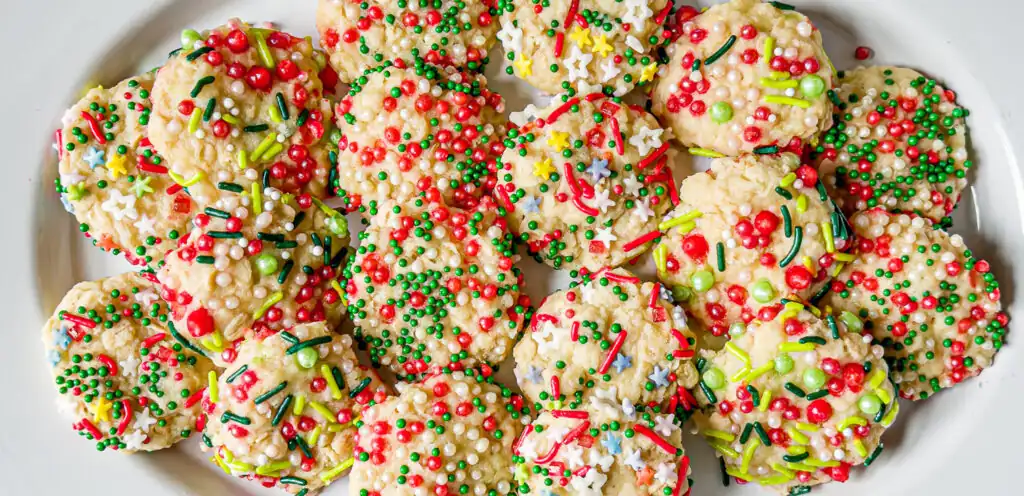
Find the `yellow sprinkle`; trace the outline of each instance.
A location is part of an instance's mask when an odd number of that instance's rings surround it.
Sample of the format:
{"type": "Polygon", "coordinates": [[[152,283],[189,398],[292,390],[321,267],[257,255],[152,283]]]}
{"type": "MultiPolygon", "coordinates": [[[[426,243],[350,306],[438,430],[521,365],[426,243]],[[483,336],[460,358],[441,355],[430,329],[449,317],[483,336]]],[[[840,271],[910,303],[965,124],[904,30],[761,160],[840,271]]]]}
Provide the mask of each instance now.
{"type": "Polygon", "coordinates": [[[201,120],[202,114],[202,110],[198,108],[195,108],[192,113],[189,119],[188,128],[190,134],[194,134],[198,131],[201,120]]]}
{"type": "Polygon", "coordinates": [[[222,114],[222,119],[226,122],[232,125],[238,125],[241,121],[236,117],[230,114],[224,114],[223,116],[222,114]]]}
{"type": "Polygon", "coordinates": [[[234,461],[234,457],[233,452],[232,452],[228,449],[226,447],[222,447],[222,451],[224,452],[224,457],[223,457],[226,462],[232,462],[234,461]]]}
{"type": "Polygon", "coordinates": [[[291,468],[291,463],[286,460],[281,461],[265,464],[260,466],[256,468],[256,473],[259,475],[269,475],[276,472],[290,468],[291,468]]]}
{"type": "Polygon", "coordinates": [[[276,123],[280,123],[284,121],[279,110],[276,106],[268,106],[268,112],[272,121],[276,123]]]}
{"type": "Polygon", "coordinates": [[[875,393],[884,404],[888,404],[892,399],[889,392],[882,388],[878,388],[873,390],[875,393]]]}
{"type": "Polygon", "coordinates": [[[730,433],[724,431],[718,430],[710,430],[701,431],[701,434],[706,437],[724,440],[727,442],[731,442],[735,440],[736,436],[730,433]]]}
{"type": "Polygon", "coordinates": [[[98,424],[105,421],[109,421],[111,417],[110,413],[113,405],[107,400],[101,396],[93,408],[93,422],[98,424]]]}
{"type": "Polygon", "coordinates": [[[764,45],[763,56],[763,60],[766,65],[770,65],[771,59],[772,59],[775,46],[775,39],[770,36],[765,39],[764,45]]]}
{"type": "Polygon", "coordinates": [[[845,253],[838,253],[834,255],[835,260],[842,262],[851,262],[855,260],[855,256],[851,254],[845,253]]]}
{"type": "Polygon", "coordinates": [[[809,443],[810,439],[805,435],[796,429],[794,428],[788,428],[787,431],[795,442],[801,445],[806,445],[809,443]]]}
{"type": "Polygon", "coordinates": [[[266,68],[273,69],[276,67],[276,62],[273,55],[266,42],[266,40],[262,32],[253,30],[253,33],[256,40],[257,50],[261,61],[266,68]]]}
{"type": "Polygon", "coordinates": [[[791,78],[791,74],[786,71],[773,71],[769,74],[771,78],[777,80],[786,80],[791,78]]]}
{"type": "Polygon", "coordinates": [[[327,382],[332,394],[332,397],[337,400],[342,398],[342,394],[334,377],[328,365],[325,363],[320,366],[320,371],[322,376],[327,382]]]}
{"type": "Polygon", "coordinates": [[[749,482],[753,480],[753,479],[750,475],[742,473],[735,467],[729,467],[726,469],[726,473],[733,477],[749,482]]]}
{"type": "Polygon", "coordinates": [[[249,158],[250,162],[255,162],[276,142],[277,136],[277,132],[270,132],[264,139],[250,154],[249,158]]]}
{"type": "Polygon", "coordinates": [[[278,291],[272,294],[271,294],[269,298],[263,302],[257,310],[253,312],[253,319],[257,320],[262,317],[265,312],[271,307],[275,304],[279,302],[283,299],[283,292],[278,291]]]}
{"type": "Polygon", "coordinates": [[[758,479],[758,483],[765,486],[772,486],[784,484],[788,482],[794,478],[783,475],[779,475],[777,476],[767,477],[758,479]]]}
{"type": "Polygon", "coordinates": [[[805,464],[814,467],[835,467],[840,465],[840,462],[832,460],[828,461],[825,461],[811,457],[809,457],[802,462],[805,464]]]}
{"type": "Polygon", "coordinates": [[[318,425],[312,430],[307,443],[310,446],[315,446],[320,436],[322,429],[320,425],[318,425]]]}
{"type": "Polygon", "coordinates": [[[743,454],[741,461],[740,470],[743,473],[749,473],[749,465],[756,450],[761,444],[760,439],[755,437],[744,447],[743,454]]]}
{"type": "Polygon", "coordinates": [[[172,171],[168,171],[168,174],[172,179],[175,183],[183,187],[188,187],[193,185],[197,183],[205,177],[205,174],[201,171],[196,172],[191,179],[185,180],[184,177],[172,171]]]}
{"type": "Polygon", "coordinates": [[[217,377],[217,373],[212,370],[208,372],[207,380],[208,378],[208,390],[209,396],[211,403],[219,403],[219,393],[217,377]]]}
{"type": "Polygon", "coordinates": [[[663,231],[671,228],[694,220],[698,218],[702,217],[703,213],[699,210],[692,210],[684,214],[664,221],[658,225],[658,229],[663,231]]]}
{"type": "Polygon", "coordinates": [[[778,463],[773,463],[771,466],[773,469],[781,474],[791,478],[794,477],[795,474],[790,470],[778,463]]]}
{"type": "Polygon", "coordinates": [[[216,456],[212,456],[209,460],[219,466],[227,475],[231,475],[231,471],[221,459],[216,456]]]}
{"type": "MultiPolygon", "coordinates": [[[[261,186],[258,181],[251,184],[251,195],[254,213],[258,215],[262,213],[262,209],[261,186]]],[[[244,156],[244,151],[242,155],[244,156]]]]}
{"type": "Polygon", "coordinates": [[[237,154],[238,165],[240,170],[243,170],[247,168],[249,163],[248,156],[245,151],[240,149],[237,154]]]}
{"type": "Polygon", "coordinates": [[[808,472],[813,473],[817,472],[819,468],[802,463],[792,462],[787,462],[787,467],[793,470],[808,472]]]}
{"type": "Polygon", "coordinates": [[[728,351],[735,356],[745,364],[749,366],[750,364],[750,358],[748,354],[737,346],[732,341],[728,341],[725,346],[728,351]]]}
{"type": "Polygon", "coordinates": [[[249,463],[241,462],[233,462],[229,464],[233,472],[242,473],[249,473],[254,472],[255,466],[249,463]]]}
{"type": "Polygon", "coordinates": [[[320,200],[316,198],[312,198],[313,203],[326,215],[330,217],[340,214],[325,204],[320,200]]]}
{"type": "Polygon", "coordinates": [[[305,406],[306,400],[305,396],[300,394],[301,395],[296,396],[296,400],[292,410],[293,415],[297,416],[302,414],[305,406]]]}
{"type": "Polygon", "coordinates": [[[837,263],[831,275],[833,277],[837,277],[844,267],[846,263],[837,263]]]}
{"type": "Polygon", "coordinates": [[[696,226],[694,222],[688,222],[686,223],[685,223],[679,227],[678,232],[685,234],[688,233],[693,230],[696,226]]]}
{"type": "Polygon", "coordinates": [[[312,408],[323,416],[328,423],[336,423],[336,418],[334,414],[326,407],[318,402],[314,401],[310,401],[309,403],[312,408]]]}
{"type": "Polygon", "coordinates": [[[826,251],[829,253],[835,252],[835,245],[833,236],[832,231],[832,226],[831,222],[826,221],[821,223],[821,231],[823,235],[825,242],[826,251]]]}
{"type": "Polygon", "coordinates": [[[790,172],[783,177],[780,182],[780,186],[783,188],[786,188],[793,184],[797,178],[796,173],[790,172]]]}
{"type": "Polygon", "coordinates": [[[808,199],[806,195],[801,194],[797,198],[797,212],[802,213],[806,212],[808,208],[808,199]]]}
{"type": "Polygon", "coordinates": [[[780,352],[798,352],[811,351],[815,349],[816,345],[813,343],[801,343],[788,342],[782,343],[777,347],[780,352]]]}
{"type": "Polygon", "coordinates": [[[204,347],[218,353],[224,350],[224,344],[222,336],[219,331],[215,331],[211,334],[199,340],[204,347]]]}
{"type": "Polygon", "coordinates": [[[817,432],[821,429],[817,425],[813,424],[806,423],[800,422],[795,422],[796,426],[801,430],[807,432],[817,432]]]}
{"type": "Polygon", "coordinates": [[[327,426],[327,432],[334,433],[335,433],[339,432],[343,430],[344,426],[336,424],[331,424],[327,426]]]}
{"type": "Polygon", "coordinates": [[[766,103],[786,105],[794,106],[805,109],[809,108],[813,104],[809,101],[797,98],[775,95],[767,95],[762,98],[766,103]]]}
{"type": "Polygon", "coordinates": [[[868,381],[868,388],[873,390],[879,388],[879,387],[885,379],[885,373],[880,369],[875,369],[868,381]]]}
{"type": "Polygon", "coordinates": [[[652,256],[654,259],[657,270],[659,274],[666,272],[667,268],[667,254],[668,250],[667,245],[663,244],[659,244],[652,252],[652,256]]]}
{"type": "Polygon", "coordinates": [[[789,446],[786,450],[788,454],[795,455],[799,455],[807,452],[806,448],[799,446],[789,446]]]}
{"type": "Polygon", "coordinates": [[[888,428],[892,424],[896,417],[898,413],[899,409],[899,402],[893,402],[892,405],[893,405],[889,412],[884,416],[881,422],[884,427],[888,428]]]}
{"type": "Polygon", "coordinates": [[[867,420],[864,419],[858,416],[854,415],[847,418],[841,421],[838,425],[838,430],[844,430],[852,425],[862,426],[867,424],[867,420]]]}
{"type": "Polygon", "coordinates": [[[785,308],[789,310],[793,310],[800,311],[806,308],[802,303],[795,301],[790,301],[785,304],[785,308]]]}
{"type": "Polygon", "coordinates": [[[750,374],[750,370],[749,366],[745,366],[735,374],[730,377],[730,382],[734,382],[733,383],[742,381],[749,372],[750,374]]]}
{"type": "Polygon", "coordinates": [[[725,156],[725,155],[715,151],[703,148],[689,148],[688,152],[693,155],[698,156],[713,158],[720,158],[725,156]]]}
{"type": "Polygon", "coordinates": [[[274,143],[270,148],[266,150],[264,154],[260,158],[261,162],[267,162],[271,160],[284,150],[284,146],[282,143],[274,143]]]}
{"type": "Polygon", "coordinates": [[[326,483],[336,478],[353,465],[354,461],[354,458],[349,458],[334,467],[323,472],[320,475],[321,480],[326,483]]]}
{"type": "Polygon", "coordinates": [[[647,81],[651,81],[657,73],[659,67],[657,63],[652,62],[643,68],[640,77],[640,82],[642,83],[647,81]]]}
{"type": "Polygon", "coordinates": [[[853,443],[855,449],[859,456],[863,458],[868,455],[868,451],[861,439],[855,439],[853,443]]]}
{"type": "Polygon", "coordinates": [[[761,86],[774,89],[782,89],[795,88],[799,85],[798,81],[790,79],[781,81],[762,77],[759,81],[761,86]]]}
{"type": "MultiPolygon", "coordinates": [[[[754,369],[750,371],[745,380],[746,383],[751,383],[762,375],[774,369],[774,362],[770,361],[761,366],[754,369]]],[[[763,398],[770,396],[770,391],[766,391],[765,396],[763,396],[761,401],[761,405],[765,405],[767,403],[763,398]]]]}
{"type": "Polygon", "coordinates": [[[776,317],[778,321],[782,321],[783,322],[787,319],[791,317],[795,317],[799,312],[800,310],[788,309],[778,313],[780,314],[776,317]]]}
{"type": "MultiPolygon", "coordinates": [[[[767,390],[762,394],[758,408],[760,412],[765,412],[767,409],[772,399],[773,393],[771,390],[767,390]]],[[[774,365],[770,362],[768,363],[774,367],[774,365]]]]}
{"type": "Polygon", "coordinates": [[[724,455],[731,458],[737,458],[739,455],[739,453],[730,447],[721,443],[713,442],[708,442],[712,447],[724,455]]]}
{"type": "Polygon", "coordinates": [[[518,72],[520,76],[526,77],[532,75],[532,60],[524,54],[517,54],[519,55],[513,63],[513,65],[518,72]]]}

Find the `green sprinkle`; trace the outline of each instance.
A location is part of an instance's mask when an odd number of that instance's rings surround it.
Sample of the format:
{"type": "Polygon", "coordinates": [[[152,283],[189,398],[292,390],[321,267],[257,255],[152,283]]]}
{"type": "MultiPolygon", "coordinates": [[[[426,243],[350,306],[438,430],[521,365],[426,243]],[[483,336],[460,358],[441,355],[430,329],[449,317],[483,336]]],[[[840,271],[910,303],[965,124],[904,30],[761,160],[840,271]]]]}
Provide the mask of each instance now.
{"type": "Polygon", "coordinates": [[[786,267],[797,255],[802,243],[803,231],[801,226],[796,226],[794,230],[794,240],[789,252],[783,260],[779,262],[779,267],[782,268],[786,267]]]}
{"type": "Polygon", "coordinates": [[[209,84],[213,83],[215,80],[215,76],[207,76],[197,80],[196,84],[190,93],[191,98],[196,98],[204,87],[209,84]]]}
{"type": "Polygon", "coordinates": [[[260,404],[268,400],[274,396],[282,391],[287,385],[287,381],[283,381],[272,389],[261,395],[257,397],[254,401],[255,404],[260,404]]]}
{"type": "Polygon", "coordinates": [[[331,342],[332,338],[331,336],[319,336],[293,345],[286,350],[286,355],[292,355],[303,349],[314,346],[331,342]]]}
{"type": "Polygon", "coordinates": [[[705,66],[709,66],[719,59],[731,49],[735,43],[737,39],[736,35],[731,35],[723,45],[715,51],[715,52],[705,59],[704,64],[705,66]]]}
{"type": "Polygon", "coordinates": [[[247,371],[248,367],[247,365],[242,365],[241,367],[231,374],[226,378],[226,383],[230,384],[234,381],[246,371],[247,371]]]}
{"type": "MultiPolygon", "coordinates": [[[[186,59],[188,62],[192,62],[206,54],[215,50],[211,47],[206,46],[198,49],[186,55],[186,59]]],[[[212,81],[213,77],[209,76],[212,81]]],[[[193,94],[193,99],[195,96],[193,94]]]]}

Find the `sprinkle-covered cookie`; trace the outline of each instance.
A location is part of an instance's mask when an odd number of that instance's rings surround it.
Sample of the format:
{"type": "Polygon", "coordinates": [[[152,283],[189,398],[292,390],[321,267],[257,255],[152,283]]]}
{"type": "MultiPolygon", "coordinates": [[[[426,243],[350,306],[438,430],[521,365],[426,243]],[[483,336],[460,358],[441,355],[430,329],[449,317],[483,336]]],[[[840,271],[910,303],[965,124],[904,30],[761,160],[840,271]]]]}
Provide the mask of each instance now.
{"type": "Polygon", "coordinates": [[[692,481],[689,458],[681,446],[681,430],[671,416],[623,404],[602,401],[587,409],[561,409],[542,412],[526,429],[513,446],[516,481],[520,494],[535,494],[557,496],[587,496],[610,495],[633,496],[689,496],[692,481]]]}
{"type": "Polygon", "coordinates": [[[653,252],[660,279],[669,286],[682,306],[705,325],[714,336],[722,336],[729,332],[739,332],[754,319],[771,320],[782,308],[782,299],[797,301],[809,299],[820,290],[834,269],[835,260],[851,235],[845,219],[828,198],[814,168],[800,164],[797,155],[784,153],[777,156],[759,158],[748,155],[738,159],[726,158],[714,160],[709,171],[692,176],[683,181],[680,192],[681,205],[658,225],[666,233],[653,252]]]}
{"type": "Polygon", "coordinates": [[[853,215],[851,223],[856,236],[851,260],[831,284],[832,291],[823,301],[853,326],[859,327],[859,319],[865,319],[864,333],[870,333],[883,346],[901,396],[914,400],[922,399],[976,375],[992,365],[995,355],[1004,344],[1009,317],[1001,310],[999,285],[990,271],[989,263],[976,257],[959,235],[950,235],[923,218],[902,214],[891,214],[878,208],[853,215]]]}
{"type": "Polygon", "coordinates": [[[204,398],[204,410],[207,416],[203,440],[204,450],[213,451],[213,462],[230,474],[255,480],[268,487],[278,485],[290,493],[303,495],[317,491],[338,478],[352,466],[355,445],[356,423],[366,408],[382,401],[388,396],[387,388],[373,371],[359,364],[352,348],[353,342],[351,336],[334,334],[324,322],[300,324],[283,331],[245,341],[237,347],[238,356],[233,365],[214,378],[204,398]]]}
{"type": "Polygon", "coordinates": [[[260,336],[301,323],[322,321],[335,322],[346,309],[336,277],[348,252],[349,234],[345,218],[308,194],[295,197],[254,181],[252,191],[246,192],[234,183],[225,184],[222,197],[195,217],[192,230],[180,240],[179,247],[169,254],[158,275],[163,288],[163,296],[173,307],[173,326],[207,352],[219,364],[232,364],[238,354],[232,345],[250,329],[260,336]]]}
{"type": "Polygon", "coordinates": [[[492,200],[485,196],[474,210],[463,211],[417,200],[408,206],[391,205],[374,212],[365,231],[359,234],[360,246],[351,258],[341,277],[356,335],[369,346],[372,362],[391,368],[404,378],[410,379],[429,370],[460,363],[464,366],[500,363],[510,352],[519,335],[529,307],[529,297],[520,294],[523,283],[521,272],[512,266],[518,258],[514,250],[513,238],[492,200]]]}
{"type": "Polygon", "coordinates": [[[556,0],[547,2],[523,2],[501,18],[502,30],[497,34],[505,50],[508,65],[505,72],[518,76],[541,91],[554,94],[573,88],[579,89],[580,83],[607,89],[620,97],[636,87],[651,83],[658,71],[660,60],[657,50],[668,41],[669,32],[663,27],[673,5],[666,0],[628,0],[612,2],[589,0],[556,0]]]}
{"type": "Polygon", "coordinates": [[[899,410],[895,388],[888,378],[882,347],[870,345],[870,338],[842,332],[831,317],[825,322],[800,305],[788,309],[770,321],[753,323],[743,334],[735,335],[723,351],[705,352],[706,358],[700,360],[701,380],[694,397],[706,407],[693,416],[700,432],[717,452],[728,475],[739,480],[779,489],[794,494],[807,494],[811,486],[831,481],[846,482],[851,466],[870,465],[882,451],[881,434],[894,422],[899,410]]]}
{"type": "Polygon", "coordinates": [[[539,406],[581,408],[599,387],[608,390],[613,400],[644,404],[661,403],[676,393],[677,387],[694,387],[696,374],[690,361],[694,354],[694,339],[686,324],[684,310],[670,303],[671,294],[659,283],[645,283],[625,269],[610,269],[589,275],[583,282],[571,284],[569,289],[549,295],[534,313],[527,336],[516,345],[514,353],[517,380],[526,397],[539,406]]]}
{"type": "Polygon", "coordinates": [[[217,186],[224,182],[249,185],[248,170],[269,177],[274,187],[292,193],[308,192],[323,197],[330,179],[325,135],[332,124],[331,104],[323,98],[323,87],[318,75],[324,63],[322,54],[314,51],[311,41],[274,30],[254,28],[235,20],[226,25],[201,33],[191,30],[182,33],[182,46],[159,71],[154,85],[150,132],[151,140],[165,159],[171,177],[202,206],[210,205],[221,196],[217,186]]]}
{"type": "Polygon", "coordinates": [[[154,451],[168,447],[202,429],[197,424],[204,387],[212,365],[209,360],[190,350],[187,342],[168,327],[168,308],[159,298],[155,285],[144,275],[127,273],[121,275],[75,285],[65,296],[43,328],[42,335],[55,385],[59,394],[58,407],[75,422],[71,425],[81,436],[95,443],[98,452],[110,449],[123,452],[154,451]]]}
{"type": "Polygon", "coordinates": [[[475,371],[450,371],[446,369],[415,384],[399,384],[400,394],[367,409],[358,424],[356,459],[349,482],[350,493],[365,496],[396,496],[408,494],[514,496],[511,452],[513,442],[530,419],[520,397],[501,385],[475,371]]]}
{"type": "Polygon", "coordinates": [[[367,211],[388,200],[406,204],[417,197],[471,209],[481,196],[492,191],[497,160],[504,150],[504,101],[501,96],[488,90],[484,76],[429,67],[407,70],[386,64],[358,79],[336,108],[337,123],[342,133],[339,143],[338,174],[341,196],[350,210],[367,211]]]}
{"type": "Polygon", "coordinates": [[[607,97],[601,93],[577,94],[571,90],[549,107],[538,111],[536,119],[509,131],[499,168],[495,197],[506,210],[513,228],[538,259],[556,268],[597,270],[606,266],[617,266],[647,250],[660,234],[656,227],[660,217],[679,201],[677,186],[670,167],[669,134],[662,129],[652,115],[638,107],[625,104],[618,97],[607,97]]]}
{"type": "Polygon", "coordinates": [[[806,16],[773,2],[754,0],[733,0],[710,8],[678,25],[678,39],[668,47],[670,59],[657,82],[652,95],[653,111],[671,129],[678,140],[698,153],[735,156],[744,153],[773,153],[780,148],[798,148],[831,126],[829,94],[834,85],[835,73],[822,45],[821,34],[806,16]]]}
{"type": "Polygon", "coordinates": [[[891,211],[915,213],[947,226],[951,223],[949,217],[967,183],[967,171],[973,166],[966,149],[966,118],[969,112],[957,104],[954,92],[913,70],[899,67],[861,67],[843,74],[833,102],[835,124],[816,148],[823,180],[839,206],[849,213],[879,206],[891,211]]]}
{"type": "Polygon", "coordinates": [[[497,17],[503,10],[512,8],[508,0],[473,0],[463,1],[445,0],[430,2],[411,0],[372,0],[359,3],[343,0],[319,0],[317,10],[317,28],[320,34],[320,45],[328,54],[330,63],[337,71],[342,81],[349,82],[356,81],[366,70],[399,58],[410,64],[421,63],[481,70],[488,59],[487,53],[494,44],[498,25],[497,17]]]}
{"type": "Polygon", "coordinates": [[[66,112],[56,136],[59,159],[59,175],[56,188],[66,209],[77,217],[80,231],[92,239],[95,246],[115,254],[123,252],[128,261],[135,265],[156,267],[163,260],[164,252],[172,248],[177,237],[184,232],[193,207],[192,199],[171,181],[165,161],[154,149],[149,138],[149,124],[152,108],[150,98],[154,77],[150,72],[121,82],[109,89],[98,87],[91,90],[66,112]]]}

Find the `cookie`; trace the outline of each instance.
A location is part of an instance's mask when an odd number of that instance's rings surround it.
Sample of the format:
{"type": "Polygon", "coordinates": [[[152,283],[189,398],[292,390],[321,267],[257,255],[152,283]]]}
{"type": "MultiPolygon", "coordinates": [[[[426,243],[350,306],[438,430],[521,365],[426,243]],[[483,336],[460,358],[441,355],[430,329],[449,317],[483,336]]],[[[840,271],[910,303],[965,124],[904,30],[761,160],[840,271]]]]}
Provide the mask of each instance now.
{"type": "Polygon", "coordinates": [[[183,237],[158,274],[163,297],[171,303],[173,326],[223,367],[233,363],[238,354],[233,345],[250,330],[259,335],[264,335],[302,323],[322,321],[336,322],[346,309],[336,277],[348,251],[349,235],[345,218],[308,194],[295,196],[254,181],[252,189],[246,191],[234,183],[221,184],[222,198],[194,218],[192,230],[183,237]]]}
{"type": "Polygon", "coordinates": [[[689,458],[681,446],[681,428],[674,423],[673,416],[640,411],[630,405],[620,406],[616,403],[602,403],[600,407],[581,409],[561,409],[542,412],[525,430],[513,447],[513,459],[516,464],[516,480],[521,494],[569,495],[689,496],[692,481],[689,458]]]}
{"type": "Polygon", "coordinates": [[[438,494],[514,495],[511,453],[513,442],[530,419],[522,407],[522,398],[480,373],[473,370],[437,373],[416,384],[399,384],[399,395],[367,409],[359,422],[355,461],[349,481],[350,493],[371,496],[395,496],[409,494],[438,494]]]}
{"type": "Polygon", "coordinates": [[[966,148],[966,118],[970,113],[956,103],[956,94],[914,70],[900,67],[878,66],[859,68],[842,74],[833,103],[835,123],[815,150],[820,157],[820,170],[823,180],[839,206],[849,213],[876,207],[920,215],[947,226],[951,223],[949,217],[967,183],[967,173],[973,165],[966,148]]]}
{"type": "Polygon", "coordinates": [[[1001,291],[988,262],[980,259],[967,247],[960,236],[946,233],[924,218],[903,214],[891,214],[876,208],[852,216],[851,222],[855,235],[854,249],[842,271],[831,284],[831,293],[824,298],[823,304],[831,307],[853,326],[860,327],[860,319],[866,320],[863,331],[872,335],[883,346],[901,396],[918,401],[979,374],[993,363],[994,357],[1004,344],[1009,320],[1000,303],[1001,291]]]}
{"type": "Polygon", "coordinates": [[[274,187],[295,194],[307,192],[322,198],[326,192],[330,168],[324,136],[330,129],[333,116],[329,102],[323,98],[323,86],[318,76],[323,64],[323,55],[315,51],[310,41],[275,30],[254,28],[235,20],[201,34],[189,29],[182,33],[183,48],[175,53],[159,71],[152,91],[153,107],[149,129],[152,143],[165,159],[171,178],[187,190],[200,207],[212,204],[222,196],[217,185],[227,182],[248,185],[250,169],[260,177],[268,176],[274,187]]]}
{"type": "Polygon", "coordinates": [[[134,265],[156,267],[163,261],[164,252],[173,247],[174,240],[185,231],[189,217],[194,208],[191,198],[171,181],[165,161],[154,149],[149,138],[149,123],[152,110],[151,93],[154,77],[150,72],[123,81],[108,89],[98,87],[91,90],[64,114],[61,128],[56,133],[59,161],[56,188],[66,209],[76,217],[80,231],[92,240],[95,246],[115,254],[123,253],[127,260],[134,265]]]}
{"type": "Polygon", "coordinates": [[[537,405],[567,405],[571,410],[586,405],[597,387],[607,389],[615,400],[641,404],[662,403],[676,392],[677,387],[693,387],[696,383],[696,374],[690,361],[694,354],[694,339],[687,325],[683,309],[672,305],[670,293],[659,283],[643,283],[638,277],[623,269],[610,269],[590,275],[581,282],[546,297],[533,315],[529,333],[514,347],[515,371],[518,383],[525,396],[537,405]]]}
{"type": "Polygon", "coordinates": [[[79,435],[95,443],[97,451],[114,450],[127,453],[159,450],[173,445],[199,430],[200,403],[212,365],[209,360],[191,350],[190,345],[167,324],[168,308],[160,299],[154,283],[145,275],[128,273],[100,280],[78,283],[64,297],[42,329],[42,337],[58,394],[58,408],[75,421],[72,425],[79,435]]]}
{"type": "Polygon", "coordinates": [[[600,93],[578,94],[571,92],[547,108],[535,112],[538,118],[508,132],[507,148],[501,157],[495,196],[508,212],[511,225],[537,259],[556,268],[597,270],[606,266],[617,266],[649,249],[656,237],[659,218],[678,202],[677,187],[669,163],[669,136],[652,116],[640,108],[600,93]]]}
{"type": "Polygon", "coordinates": [[[400,59],[410,64],[421,63],[481,70],[488,60],[487,53],[495,43],[498,24],[497,17],[504,8],[511,9],[511,3],[504,0],[474,0],[463,2],[447,0],[432,3],[402,2],[375,0],[363,3],[340,0],[319,0],[315,19],[320,36],[320,44],[342,81],[353,82],[363,76],[364,72],[385,62],[400,59]]]}
{"type": "Polygon", "coordinates": [[[665,234],[653,252],[660,279],[672,289],[681,305],[715,336],[725,336],[730,331],[739,331],[754,319],[770,320],[782,308],[781,299],[801,301],[814,297],[835,271],[836,253],[848,245],[846,239],[851,236],[845,219],[827,196],[814,168],[801,164],[797,155],[785,153],[777,156],[714,159],[708,172],[692,176],[683,181],[680,192],[681,205],[660,222],[665,234]]]}
{"type": "Polygon", "coordinates": [[[514,10],[503,15],[498,39],[502,42],[508,64],[505,71],[520,78],[541,91],[553,94],[572,88],[579,89],[580,82],[607,90],[621,97],[637,86],[645,87],[653,81],[661,62],[657,50],[667,42],[668,31],[663,28],[673,4],[665,0],[627,0],[619,2],[601,2],[593,0],[557,0],[545,3],[521,3],[514,10]]]}
{"type": "Polygon", "coordinates": [[[407,206],[391,205],[373,213],[368,226],[359,236],[360,244],[341,275],[356,338],[367,344],[373,364],[387,366],[404,379],[412,379],[432,369],[451,366],[496,365],[506,358],[520,335],[530,298],[520,293],[523,286],[522,272],[512,264],[517,260],[512,236],[492,200],[485,197],[474,210],[464,211],[418,200],[407,206]]]}
{"type": "Polygon", "coordinates": [[[807,17],[795,11],[757,0],[734,0],[713,6],[679,25],[678,38],[667,48],[670,58],[657,81],[652,94],[653,111],[665,125],[671,128],[678,141],[700,153],[734,156],[745,153],[772,153],[781,148],[799,149],[803,143],[811,142],[831,125],[829,94],[834,85],[835,72],[823,48],[821,35],[807,17]]]}
{"type": "Polygon", "coordinates": [[[360,78],[336,107],[337,124],[342,133],[339,143],[338,167],[339,195],[350,210],[368,211],[389,200],[406,205],[418,196],[463,208],[471,208],[493,188],[496,163],[504,149],[504,101],[501,96],[488,90],[486,78],[468,73],[431,68],[403,69],[390,65],[380,67],[360,78]]]}
{"type": "Polygon", "coordinates": [[[851,466],[870,465],[882,451],[881,435],[894,422],[899,410],[894,386],[887,378],[888,367],[882,357],[883,350],[858,334],[844,333],[830,316],[828,322],[818,318],[800,304],[789,303],[786,310],[772,320],[753,324],[742,334],[735,335],[722,351],[705,353],[705,360],[700,360],[701,381],[694,395],[705,407],[693,416],[698,429],[723,460],[725,473],[736,479],[797,494],[806,494],[811,486],[832,481],[846,482],[851,466]]]}
{"type": "Polygon", "coordinates": [[[267,487],[279,485],[291,494],[315,492],[334,481],[353,464],[356,432],[355,423],[367,408],[386,399],[389,391],[373,371],[359,364],[352,348],[353,342],[351,336],[334,334],[324,322],[300,325],[260,338],[250,339],[239,345],[237,358],[232,366],[220,374],[204,398],[206,425],[203,440],[203,449],[213,452],[212,460],[228,474],[257,480],[267,487]]]}

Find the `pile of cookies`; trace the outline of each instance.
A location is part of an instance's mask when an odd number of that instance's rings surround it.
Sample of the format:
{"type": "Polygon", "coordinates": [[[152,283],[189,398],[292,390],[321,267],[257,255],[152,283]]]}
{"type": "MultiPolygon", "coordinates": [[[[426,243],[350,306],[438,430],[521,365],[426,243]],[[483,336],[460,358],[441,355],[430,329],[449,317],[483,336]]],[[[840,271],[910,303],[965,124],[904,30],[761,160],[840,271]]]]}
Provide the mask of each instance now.
{"type": "Polygon", "coordinates": [[[946,229],[973,164],[966,149],[966,116],[952,91],[910,69],[879,66],[836,72],[810,19],[779,2],[735,0],[700,11],[667,1],[403,2],[321,0],[317,9],[318,42],[235,20],[206,31],[185,30],[164,66],[107,88],[94,88],[66,112],[57,133],[59,197],[92,244],[137,266],[139,271],[77,284],[42,328],[55,385],[76,431],[102,451],[155,451],[193,436],[223,472],[300,495],[316,493],[348,472],[351,495],[688,495],[693,481],[681,429],[698,431],[721,456],[722,478],[804,495],[816,484],[849,479],[851,466],[870,465],[883,450],[882,434],[897,418],[900,398],[919,401],[982,372],[1003,344],[1008,323],[990,267],[946,229]],[[506,72],[553,96],[544,108],[510,109],[481,73],[500,41],[506,72]],[[532,303],[519,264],[522,253],[573,276],[569,287],[532,303]],[[681,153],[713,159],[709,170],[688,176],[672,166],[681,153]],[[519,393],[496,380],[494,371],[511,356],[519,393]],[[653,282],[622,267],[653,260],[653,282]],[[347,213],[365,225],[352,248],[347,213]]]}

